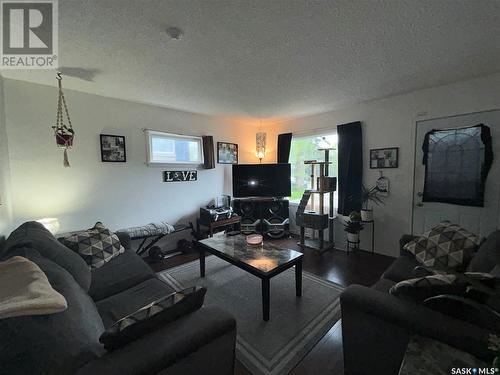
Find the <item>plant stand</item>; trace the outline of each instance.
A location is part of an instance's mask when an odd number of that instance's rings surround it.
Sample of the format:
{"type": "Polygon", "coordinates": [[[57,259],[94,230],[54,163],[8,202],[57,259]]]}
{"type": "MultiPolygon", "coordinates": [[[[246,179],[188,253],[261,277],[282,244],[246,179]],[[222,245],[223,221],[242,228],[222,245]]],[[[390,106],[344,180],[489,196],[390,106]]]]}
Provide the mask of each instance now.
{"type": "Polygon", "coordinates": [[[348,254],[350,251],[351,250],[355,251],[359,250],[359,246],[360,242],[359,240],[355,242],[351,241],[347,239],[346,241],[347,243],[346,250],[348,254]]]}
{"type": "Polygon", "coordinates": [[[369,221],[362,221],[363,224],[371,224],[371,231],[372,229],[371,236],[371,252],[374,253],[374,249],[375,231],[375,221],[373,220],[369,221]]]}

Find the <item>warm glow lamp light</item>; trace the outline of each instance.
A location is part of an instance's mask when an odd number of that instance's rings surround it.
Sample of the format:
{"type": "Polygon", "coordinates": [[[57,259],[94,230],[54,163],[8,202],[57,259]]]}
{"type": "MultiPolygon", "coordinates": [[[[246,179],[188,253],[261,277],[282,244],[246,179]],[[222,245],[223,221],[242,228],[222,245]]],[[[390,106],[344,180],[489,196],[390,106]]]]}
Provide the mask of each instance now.
{"type": "Polygon", "coordinates": [[[53,234],[57,233],[60,227],[60,226],[59,222],[57,218],[42,218],[44,219],[35,220],[40,223],[48,230],[53,234]]]}
{"type": "Polygon", "coordinates": [[[258,132],[256,135],[256,157],[259,158],[260,162],[262,162],[262,160],[265,156],[266,150],[266,133],[264,132],[258,132]]]}

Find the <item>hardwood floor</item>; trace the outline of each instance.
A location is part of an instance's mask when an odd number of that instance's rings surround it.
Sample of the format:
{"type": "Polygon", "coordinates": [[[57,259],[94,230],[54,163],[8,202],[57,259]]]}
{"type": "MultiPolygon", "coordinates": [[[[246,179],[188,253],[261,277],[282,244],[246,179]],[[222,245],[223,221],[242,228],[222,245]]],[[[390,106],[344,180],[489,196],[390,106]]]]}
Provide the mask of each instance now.
{"type": "MultiPolygon", "coordinates": [[[[375,283],[392,262],[394,258],[361,250],[349,253],[339,250],[334,250],[321,254],[309,249],[302,251],[296,244],[297,238],[289,238],[273,241],[281,246],[304,252],[303,269],[320,277],[344,286],[355,284],[370,286],[375,283]]],[[[324,374],[343,375],[342,335],[341,322],[339,320],[289,374],[295,375],[324,374]]],[[[149,264],[156,272],[188,262],[198,258],[198,254],[182,254],[171,257],[160,262],[149,264]]],[[[246,375],[251,373],[237,360],[235,370],[235,375],[246,375]]]]}

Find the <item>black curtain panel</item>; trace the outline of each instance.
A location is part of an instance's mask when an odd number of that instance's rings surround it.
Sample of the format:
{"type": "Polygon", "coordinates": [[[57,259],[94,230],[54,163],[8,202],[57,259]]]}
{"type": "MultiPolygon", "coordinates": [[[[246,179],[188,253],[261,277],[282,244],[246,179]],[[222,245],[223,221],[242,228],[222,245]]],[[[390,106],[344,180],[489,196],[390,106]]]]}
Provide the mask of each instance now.
{"type": "Polygon", "coordinates": [[[338,140],[338,213],[342,215],[348,215],[353,211],[358,211],[361,209],[362,175],[363,166],[362,143],[362,133],[361,122],[354,122],[337,126],[338,140]]]}
{"type": "Polygon", "coordinates": [[[292,133],[285,133],[283,134],[279,134],[278,136],[277,155],[277,159],[278,163],[289,163],[289,159],[290,151],[291,147],[292,133]]]}
{"type": "Polygon", "coordinates": [[[423,202],[438,202],[469,206],[483,207],[485,184],[487,176],[493,161],[492,139],[489,127],[481,124],[475,126],[440,130],[433,130],[425,134],[423,146],[423,162],[425,169],[423,202]]]}
{"type": "Polygon", "coordinates": [[[211,136],[204,136],[202,137],[203,143],[204,164],[203,167],[205,169],[211,169],[215,168],[215,163],[214,146],[213,137],[211,136]]]}

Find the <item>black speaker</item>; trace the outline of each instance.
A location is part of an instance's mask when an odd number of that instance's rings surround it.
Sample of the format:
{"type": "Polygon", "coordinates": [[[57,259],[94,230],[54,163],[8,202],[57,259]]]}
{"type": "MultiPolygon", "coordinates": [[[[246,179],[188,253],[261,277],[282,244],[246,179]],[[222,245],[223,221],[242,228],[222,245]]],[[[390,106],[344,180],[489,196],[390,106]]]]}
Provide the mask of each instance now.
{"type": "Polygon", "coordinates": [[[262,230],[260,215],[260,209],[259,202],[254,200],[247,199],[241,200],[235,199],[237,200],[233,200],[233,211],[241,217],[241,232],[244,234],[260,233],[262,230]]]}
{"type": "Polygon", "coordinates": [[[289,201],[282,199],[262,199],[256,198],[254,199],[237,199],[233,200],[233,211],[241,217],[241,230],[243,234],[259,233],[264,234],[271,238],[281,238],[289,234],[289,201]]]}
{"type": "Polygon", "coordinates": [[[289,201],[284,199],[275,199],[273,200],[264,201],[260,202],[262,207],[262,217],[267,219],[269,218],[276,217],[289,218],[289,201]]]}
{"type": "Polygon", "coordinates": [[[289,234],[289,201],[284,199],[276,199],[272,200],[260,201],[264,233],[271,238],[281,238],[289,234]]]}

